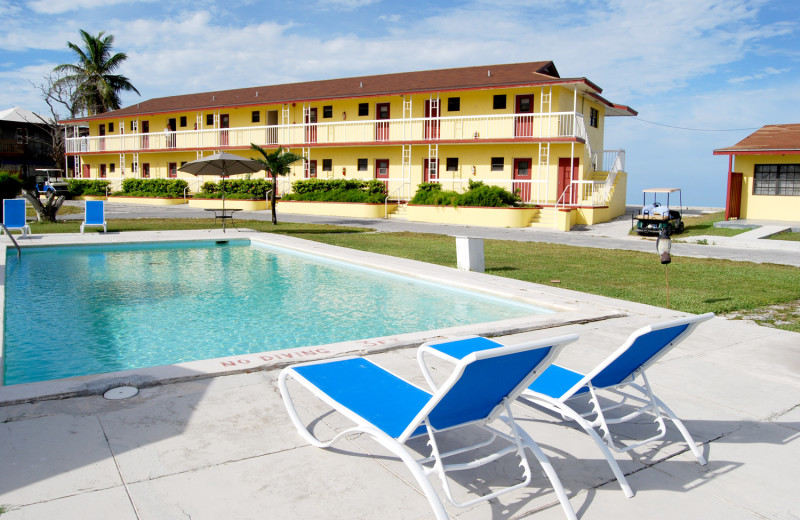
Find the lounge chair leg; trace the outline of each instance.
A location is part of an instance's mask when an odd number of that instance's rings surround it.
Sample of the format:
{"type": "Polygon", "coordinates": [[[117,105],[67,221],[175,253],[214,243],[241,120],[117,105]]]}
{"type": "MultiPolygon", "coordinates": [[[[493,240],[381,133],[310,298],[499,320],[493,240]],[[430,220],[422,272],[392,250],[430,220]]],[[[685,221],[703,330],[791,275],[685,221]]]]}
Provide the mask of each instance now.
{"type": "Polygon", "coordinates": [[[664,413],[666,413],[679,430],[687,443],[690,449],[697,459],[699,464],[706,465],[707,461],[703,455],[690,433],[683,423],[666,404],[656,397],[654,396],[655,401],[664,413]]]}
{"type": "MultiPolygon", "coordinates": [[[[524,447],[529,449],[534,454],[551,483],[558,499],[565,514],[569,520],[577,520],[577,517],[571,505],[561,482],[558,476],[547,457],[538,445],[528,433],[520,427],[517,431],[519,436],[522,440],[524,447]]],[[[510,421],[507,417],[501,416],[499,418],[511,426],[510,421]]]]}

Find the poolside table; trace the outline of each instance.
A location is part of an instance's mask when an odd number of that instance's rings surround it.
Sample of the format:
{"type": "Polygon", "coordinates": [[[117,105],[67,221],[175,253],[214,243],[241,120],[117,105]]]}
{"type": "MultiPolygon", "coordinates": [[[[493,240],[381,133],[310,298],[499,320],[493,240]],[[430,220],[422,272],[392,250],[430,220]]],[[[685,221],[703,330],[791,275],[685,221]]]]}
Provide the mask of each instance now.
{"type": "Polygon", "coordinates": [[[235,225],[234,220],[233,214],[238,211],[241,211],[241,209],[224,209],[208,208],[204,211],[214,212],[215,225],[218,219],[222,219],[222,224],[223,232],[225,232],[225,221],[230,220],[231,224],[238,230],[235,225]]]}

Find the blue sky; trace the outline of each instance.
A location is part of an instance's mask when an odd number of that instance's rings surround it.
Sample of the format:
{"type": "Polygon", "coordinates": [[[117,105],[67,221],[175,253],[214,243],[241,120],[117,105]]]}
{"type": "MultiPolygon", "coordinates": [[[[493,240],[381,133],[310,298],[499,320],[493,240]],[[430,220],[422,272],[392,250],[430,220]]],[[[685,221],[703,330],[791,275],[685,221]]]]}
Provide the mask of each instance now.
{"type": "Polygon", "coordinates": [[[4,28],[0,36],[0,109],[17,106],[48,113],[35,86],[55,65],[74,61],[66,42],[80,43],[79,29],[115,35],[115,49],[130,56],[122,71],[143,95],[124,94],[123,105],[166,95],[358,75],[545,60],[554,61],[562,77],[585,77],[600,86],[606,99],[638,109],[638,118],[611,118],[607,123],[605,148],[627,150],[628,201],[639,203],[643,187],[682,187],[686,206],[724,206],[727,158],[712,155],[713,149],[734,144],[764,124],[800,123],[800,0],[533,0],[467,1],[319,0],[315,1],[197,0],[0,0],[0,16],[4,28]]]}

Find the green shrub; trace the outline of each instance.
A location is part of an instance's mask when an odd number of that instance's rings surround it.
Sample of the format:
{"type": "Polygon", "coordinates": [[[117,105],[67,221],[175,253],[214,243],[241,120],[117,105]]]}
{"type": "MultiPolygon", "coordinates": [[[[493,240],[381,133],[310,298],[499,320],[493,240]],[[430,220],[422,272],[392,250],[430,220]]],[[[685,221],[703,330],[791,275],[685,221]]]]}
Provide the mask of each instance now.
{"type": "Polygon", "coordinates": [[[87,179],[79,179],[71,178],[67,180],[68,190],[72,196],[82,196],[86,195],[93,196],[106,195],[106,188],[110,185],[110,181],[87,179]]]}
{"type": "MultiPolygon", "coordinates": [[[[273,185],[271,180],[263,179],[226,179],[224,183],[225,197],[232,199],[264,199],[267,193],[271,190],[273,185]]],[[[216,198],[221,198],[222,194],[222,186],[220,182],[207,181],[201,187],[201,191],[194,197],[211,199],[216,198]]]]}
{"type": "Polygon", "coordinates": [[[146,197],[158,197],[179,198],[184,196],[184,190],[188,187],[188,183],[184,180],[180,179],[151,179],[129,178],[123,181],[122,186],[122,191],[114,194],[116,195],[146,197]]]}
{"type": "Polygon", "coordinates": [[[421,205],[451,205],[455,207],[462,206],[485,207],[504,207],[513,206],[520,200],[516,195],[499,186],[487,186],[483,182],[470,180],[467,192],[444,191],[439,183],[421,183],[410,203],[421,205]]]}
{"type": "Polygon", "coordinates": [[[386,195],[386,185],[380,180],[372,179],[367,181],[356,179],[319,179],[314,178],[295,181],[292,185],[293,193],[282,196],[284,200],[339,202],[376,203],[381,203],[385,201],[386,195]]]}
{"type": "Polygon", "coordinates": [[[17,197],[21,192],[23,186],[23,182],[18,174],[2,171],[0,174],[0,198],[5,199],[12,199],[17,197]]]}

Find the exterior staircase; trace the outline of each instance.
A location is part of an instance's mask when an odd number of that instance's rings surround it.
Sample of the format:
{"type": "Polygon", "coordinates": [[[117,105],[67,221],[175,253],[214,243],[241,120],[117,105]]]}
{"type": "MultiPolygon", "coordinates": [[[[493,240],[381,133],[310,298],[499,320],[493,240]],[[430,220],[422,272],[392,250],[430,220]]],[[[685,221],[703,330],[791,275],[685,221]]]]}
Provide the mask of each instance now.
{"type": "Polygon", "coordinates": [[[532,220],[529,227],[538,228],[554,228],[556,224],[556,212],[554,206],[550,206],[546,207],[541,207],[536,216],[532,220]]]}
{"type": "Polygon", "coordinates": [[[403,220],[407,220],[407,202],[401,201],[398,205],[396,211],[389,213],[388,217],[391,219],[403,220]]]}

